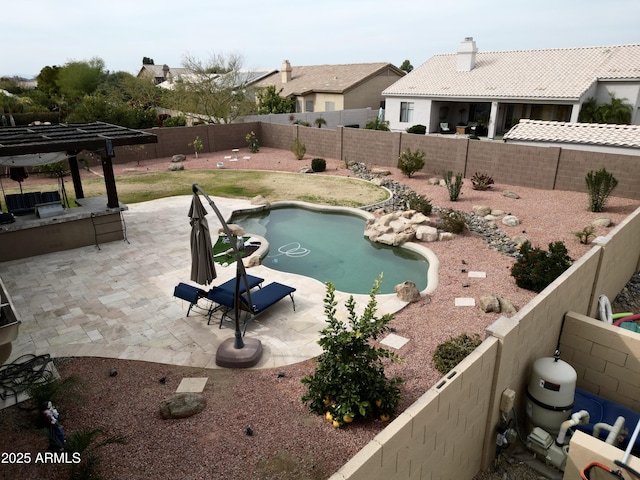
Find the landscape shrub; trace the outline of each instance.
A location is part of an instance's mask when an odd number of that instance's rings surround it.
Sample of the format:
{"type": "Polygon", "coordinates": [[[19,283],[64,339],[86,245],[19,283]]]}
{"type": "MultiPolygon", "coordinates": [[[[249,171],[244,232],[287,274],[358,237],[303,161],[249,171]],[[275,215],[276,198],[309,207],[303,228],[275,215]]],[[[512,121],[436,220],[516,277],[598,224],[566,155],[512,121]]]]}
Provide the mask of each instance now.
{"type": "Polygon", "coordinates": [[[259,150],[259,142],[256,135],[252,130],[251,132],[247,134],[245,138],[248,148],[251,153],[257,153],[259,150]]]}
{"type": "Polygon", "coordinates": [[[306,145],[300,141],[298,137],[296,137],[293,142],[290,148],[290,149],[294,154],[296,158],[296,159],[301,160],[303,159],[305,154],[306,154],[306,145]]]}
{"type": "Polygon", "coordinates": [[[424,167],[425,163],[424,156],[425,158],[425,152],[418,149],[412,153],[410,148],[408,148],[401,153],[399,157],[397,166],[406,176],[410,178],[414,173],[420,170],[424,167]]]}
{"type": "Polygon", "coordinates": [[[356,313],[356,305],[352,295],[345,303],[349,318],[346,322],[336,318],[335,288],[331,282],[326,283],[327,290],[324,302],[324,309],[328,324],[321,332],[319,343],[323,350],[316,362],[315,372],[300,381],[307,387],[307,392],[302,396],[302,401],[309,404],[310,410],[314,413],[325,416],[336,428],[361,418],[363,420],[377,418],[386,422],[396,410],[401,398],[398,386],[404,381],[397,376],[390,379],[385,376],[385,365],[383,360],[400,361],[398,355],[387,349],[374,345],[373,341],[379,339],[388,329],[388,324],[393,318],[393,314],[376,315],[376,297],[381,279],[376,280],[370,294],[370,299],[362,315],[358,317],[356,313]]]}
{"type": "Polygon", "coordinates": [[[427,216],[431,214],[433,208],[430,200],[414,191],[411,191],[407,196],[407,206],[409,210],[414,210],[427,216]]]}
{"type": "Polygon", "coordinates": [[[321,158],[313,158],[311,162],[311,167],[314,172],[322,172],[326,170],[326,163],[325,159],[321,158]]]}
{"type": "Polygon", "coordinates": [[[520,248],[519,257],[516,263],[511,267],[511,274],[519,287],[524,288],[539,293],[571,266],[572,260],[569,256],[566,246],[560,241],[549,244],[549,252],[537,247],[532,249],[531,242],[525,241],[520,248]]]}
{"type": "Polygon", "coordinates": [[[589,199],[589,209],[593,212],[602,212],[609,196],[618,184],[617,179],[604,168],[596,172],[590,171],[585,178],[589,199]]]}
{"type": "Polygon", "coordinates": [[[181,115],[177,115],[175,116],[168,116],[162,119],[162,127],[173,127],[186,126],[187,120],[185,116],[181,115]]]}
{"type": "Polygon", "coordinates": [[[445,374],[452,370],[457,365],[467,356],[475,350],[482,342],[481,337],[477,334],[470,336],[464,333],[456,337],[448,340],[438,345],[432,357],[435,367],[440,373],[445,374]]]}
{"type": "Polygon", "coordinates": [[[439,220],[438,227],[443,230],[450,233],[459,234],[463,232],[466,226],[466,220],[464,215],[462,212],[451,209],[443,209],[438,212],[439,220]]]}
{"type": "Polygon", "coordinates": [[[585,227],[580,231],[574,232],[574,234],[579,240],[581,244],[589,244],[590,242],[591,237],[595,236],[595,228],[590,225],[585,227]]]}
{"type": "Polygon", "coordinates": [[[424,125],[418,124],[410,127],[406,129],[407,134],[408,133],[415,134],[420,134],[424,135],[426,132],[426,126],[424,125]]]}
{"type": "Polygon", "coordinates": [[[460,194],[463,182],[462,177],[462,173],[457,173],[455,177],[455,181],[453,181],[453,171],[449,171],[445,174],[444,179],[449,193],[449,197],[451,201],[457,201],[460,194]]]}
{"type": "Polygon", "coordinates": [[[493,179],[489,174],[475,172],[471,179],[472,187],[475,190],[484,191],[490,189],[492,184],[495,184],[493,179]]]}

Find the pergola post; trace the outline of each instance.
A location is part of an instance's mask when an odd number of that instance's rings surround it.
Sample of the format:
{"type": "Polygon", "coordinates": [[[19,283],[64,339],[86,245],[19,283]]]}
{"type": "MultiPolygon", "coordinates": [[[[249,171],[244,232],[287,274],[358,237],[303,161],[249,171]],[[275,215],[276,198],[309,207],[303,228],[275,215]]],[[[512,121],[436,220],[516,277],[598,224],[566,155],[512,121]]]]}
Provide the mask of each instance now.
{"type": "Polygon", "coordinates": [[[77,156],[77,151],[68,151],[68,161],[71,173],[74,189],[76,199],[80,199],[84,197],[83,189],[76,154],[77,156]]]}
{"type": "Polygon", "coordinates": [[[106,148],[104,153],[101,157],[101,159],[107,195],[107,208],[119,208],[119,204],[114,173],[111,158],[115,155],[112,142],[109,140],[106,141],[106,148]]]}

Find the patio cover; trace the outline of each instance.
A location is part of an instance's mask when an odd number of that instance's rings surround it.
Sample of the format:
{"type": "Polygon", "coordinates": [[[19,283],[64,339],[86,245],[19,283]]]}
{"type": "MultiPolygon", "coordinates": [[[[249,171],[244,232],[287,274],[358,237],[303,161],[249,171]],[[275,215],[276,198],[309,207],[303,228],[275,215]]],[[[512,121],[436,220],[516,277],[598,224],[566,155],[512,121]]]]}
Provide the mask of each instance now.
{"type": "Polygon", "coordinates": [[[119,146],[157,143],[157,135],[101,122],[79,124],[63,124],[11,127],[0,128],[0,165],[11,167],[26,167],[53,163],[68,157],[77,198],[83,198],[79,172],[75,155],[82,150],[99,152],[101,156],[109,208],[118,208],[119,204],[111,160],[114,155],[113,148],[119,146]]]}

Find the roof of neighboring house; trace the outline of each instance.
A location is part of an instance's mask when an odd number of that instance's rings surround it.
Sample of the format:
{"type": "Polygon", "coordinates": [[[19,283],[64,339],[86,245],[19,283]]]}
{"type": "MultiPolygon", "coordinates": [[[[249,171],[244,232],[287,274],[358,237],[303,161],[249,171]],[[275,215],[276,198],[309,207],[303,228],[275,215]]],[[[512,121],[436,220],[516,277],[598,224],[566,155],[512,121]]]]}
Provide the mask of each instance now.
{"type": "Polygon", "coordinates": [[[640,80],[640,44],[613,46],[489,52],[476,52],[474,69],[462,72],[457,71],[457,53],[436,55],[382,92],[384,96],[467,97],[529,99],[559,99],[578,100],[598,80],[640,80]]]}
{"type": "Polygon", "coordinates": [[[504,135],[503,140],[508,141],[557,143],[604,146],[611,147],[621,147],[640,148],[640,125],[624,125],[558,122],[522,119],[504,135]]]}
{"type": "MultiPolygon", "coordinates": [[[[164,72],[165,65],[143,65],[137,76],[141,76],[143,72],[150,75],[155,78],[164,78],[165,75],[164,72]]],[[[166,67],[173,77],[176,79],[184,74],[191,73],[191,69],[183,68],[170,67],[166,66],[166,67]]]]}
{"type": "MultiPolygon", "coordinates": [[[[211,80],[228,75],[235,75],[230,81],[234,81],[236,85],[243,85],[247,86],[252,85],[267,76],[278,71],[276,70],[266,70],[244,69],[228,74],[208,74],[211,80]]],[[[202,75],[193,73],[189,70],[183,69],[186,73],[182,73],[179,78],[171,78],[163,81],[158,84],[159,87],[171,90],[175,88],[175,81],[179,80],[196,83],[205,79],[202,75]]]]}
{"type": "Polygon", "coordinates": [[[292,79],[283,84],[280,71],[275,72],[255,84],[259,88],[274,85],[278,91],[282,88],[281,95],[285,97],[305,95],[311,92],[334,93],[344,93],[387,70],[400,77],[406,73],[389,63],[378,63],[350,64],[301,66],[292,65],[292,79]]]}

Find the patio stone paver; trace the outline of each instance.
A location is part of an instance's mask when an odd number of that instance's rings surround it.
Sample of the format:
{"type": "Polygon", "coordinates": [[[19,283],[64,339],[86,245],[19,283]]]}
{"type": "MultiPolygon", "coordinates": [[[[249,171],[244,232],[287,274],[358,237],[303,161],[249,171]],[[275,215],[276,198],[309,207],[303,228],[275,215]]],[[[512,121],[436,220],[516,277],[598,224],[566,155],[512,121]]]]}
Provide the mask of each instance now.
{"type": "MultiPolygon", "coordinates": [[[[193,312],[186,318],[188,304],[173,297],[173,288],[180,282],[190,282],[190,227],[188,217],[191,196],[180,196],[131,205],[124,213],[128,242],[118,241],[66,251],[0,263],[0,275],[23,322],[9,361],[25,354],[49,354],[53,356],[89,356],[129,359],[215,369],[215,353],[220,342],[234,335],[233,327],[225,322],[220,330],[215,317],[208,326],[206,316],[193,312]]],[[[264,354],[256,368],[272,368],[302,361],[320,354],[319,331],[325,326],[324,307],[325,285],[313,279],[257,266],[249,269],[249,273],[264,278],[267,283],[275,281],[295,286],[296,312],[288,300],[281,301],[249,324],[246,335],[261,340],[264,354]]],[[[395,313],[405,305],[394,294],[378,296],[378,313],[395,313]]],[[[249,201],[213,198],[224,217],[228,218],[232,210],[249,206],[249,201]]],[[[213,284],[222,283],[235,275],[235,267],[217,267],[218,277],[213,284]]],[[[210,206],[206,205],[210,230],[215,233],[219,226],[210,206]]],[[[360,313],[369,301],[369,295],[354,295],[360,313]]],[[[336,291],[339,315],[349,295],[336,291]]]]}

